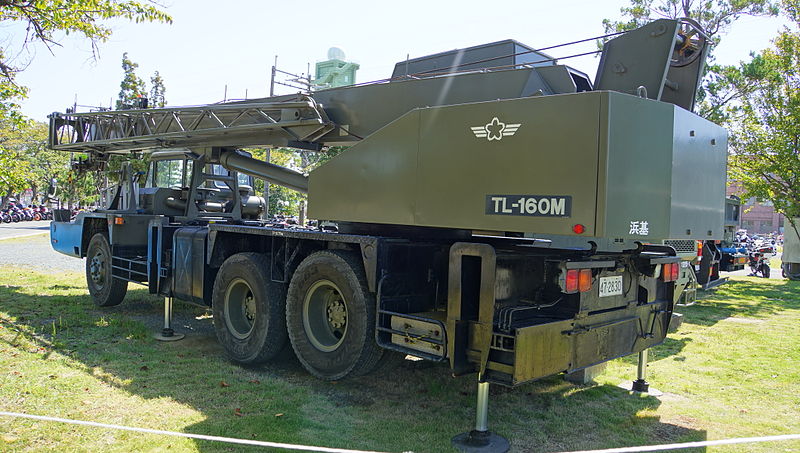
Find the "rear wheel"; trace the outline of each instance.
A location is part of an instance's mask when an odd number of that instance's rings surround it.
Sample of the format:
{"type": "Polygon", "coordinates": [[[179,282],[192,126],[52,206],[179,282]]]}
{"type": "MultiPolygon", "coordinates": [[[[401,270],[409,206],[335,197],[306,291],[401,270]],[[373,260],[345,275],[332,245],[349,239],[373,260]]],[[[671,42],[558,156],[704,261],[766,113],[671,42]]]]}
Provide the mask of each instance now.
{"type": "Polygon", "coordinates": [[[111,250],[106,233],[97,233],[91,239],[87,248],[86,263],[86,278],[89,291],[95,304],[99,307],[106,307],[119,305],[123,301],[127,291],[127,281],[113,278],[112,273],[112,259],[111,250]]]}
{"type": "Polygon", "coordinates": [[[287,296],[286,318],[290,341],[299,360],[312,375],[325,380],[338,380],[350,376],[365,374],[373,370],[379,362],[383,352],[375,342],[375,299],[368,289],[362,263],[356,254],[337,251],[321,251],[308,256],[298,267],[292,277],[287,296]]]}
{"type": "Polygon", "coordinates": [[[269,272],[270,261],[268,256],[255,253],[240,253],[230,257],[224,262],[217,275],[214,285],[212,300],[214,325],[217,337],[231,360],[244,364],[257,364],[273,359],[285,348],[287,341],[285,318],[285,286],[271,282],[269,272]]]}
{"type": "Polygon", "coordinates": [[[762,266],[761,270],[763,278],[769,278],[770,276],[770,267],[766,262],[762,264],[762,266]]]}

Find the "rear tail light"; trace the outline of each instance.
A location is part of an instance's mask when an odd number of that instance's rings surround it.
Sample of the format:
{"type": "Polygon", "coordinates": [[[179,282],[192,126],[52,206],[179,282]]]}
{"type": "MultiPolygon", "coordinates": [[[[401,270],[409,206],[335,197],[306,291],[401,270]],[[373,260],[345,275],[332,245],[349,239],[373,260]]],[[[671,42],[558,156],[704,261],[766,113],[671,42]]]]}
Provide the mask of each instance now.
{"type": "Polygon", "coordinates": [[[578,286],[579,292],[586,292],[591,290],[592,284],[592,269],[581,269],[579,272],[579,284],[578,286]]]}
{"type": "Polygon", "coordinates": [[[697,255],[698,257],[702,257],[703,253],[703,245],[704,245],[703,241],[697,241],[697,255]]]}
{"type": "Polygon", "coordinates": [[[566,271],[566,275],[564,293],[587,292],[591,290],[592,286],[592,269],[571,269],[566,271]]]}
{"type": "Polygon", "coordinates": [[[680,263],[667,263],[662,265],[662,281],[669,282],[676,281],[679,275],[680,263]]]}
{"type": "Polygon", "coordinates": [[[565,292],[568,293],[573,293],[578,290],[579,282],[579,273],[577,269],[572,269],[566,271],[565,292]]]}

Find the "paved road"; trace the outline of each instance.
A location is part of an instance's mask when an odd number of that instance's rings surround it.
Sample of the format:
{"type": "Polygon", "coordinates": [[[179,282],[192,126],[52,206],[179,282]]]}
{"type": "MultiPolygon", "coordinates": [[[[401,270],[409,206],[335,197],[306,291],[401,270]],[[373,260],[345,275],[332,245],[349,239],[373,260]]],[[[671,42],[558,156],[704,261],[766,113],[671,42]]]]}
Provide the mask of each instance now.
{"type": "Polygon", "coordinates": [[[29,268],[42,272],[84,272],[84,260],[66,256],[54,251],[50,245],[49,238],[49,222],[43,221],[38,221],[0,224],[0,265],[12,265],[29,268]]]}
{"type": "Polygon", "coordinates": [[[0,223],[0,240],[12,238],[29,236],[49,232],[50,221],[23,221],[16,223],[0,223]]]}

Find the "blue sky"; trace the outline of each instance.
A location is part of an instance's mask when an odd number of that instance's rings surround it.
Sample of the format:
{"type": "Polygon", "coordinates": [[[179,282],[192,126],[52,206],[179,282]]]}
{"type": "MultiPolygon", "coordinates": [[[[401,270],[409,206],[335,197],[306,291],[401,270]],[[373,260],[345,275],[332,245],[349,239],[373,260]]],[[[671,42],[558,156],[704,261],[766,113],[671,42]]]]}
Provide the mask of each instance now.
{"type": "MultiPolygon", "coordinates": [[[[535,47],[542,47],[603,34],[602,18],[619,18],[619,9],[629,2],[620,0],[502,1],[416,1],[392,2],[343,0],[339,1],[271,2],[255,0],[167,0],[166,9],[174,18],[173,25],[113,22],[114,34],[109,41],[100,46],[98,58],[94,60],[89,42],[66,36],[52,54],[43,46],[37,45],[17,56],[17,65],[28,65],[18,77],[20,83],[30,88],[29,98],[22,103],[24,114],[44,122],[48,113],[65,109],[75,103],[90,106],[108,106],[117,96],[122,75],[121,58],[123,52],[140,65],[137,74],[148,82],[156,69],[165,80],[169,105],[196,105],[222,101],[227,90],[227,98],[262,97],[268,94],[270,68],[277,54],[279,68],[296,73],[307,71],[308,65],[326,59],[328,47],[337,46],[344,50],[348,59],[361,64],[356,80],[361,82],[389,77],[396,61],[448,50],[510,38],[535,47]]],[[[715,53],[719,62],[730,64],[746,59],[749,53],[766,47],[782,25],[780,20],[747,17],[734,24],[715,53]]],[[[594,77],[598,60],[594,56],[562,61],[594,77]]],[[[22,27],[6,24],[6,47],[17,48],[24,35],[22,27]]],[[[593,42],[584,45],[548,51],[556,57],[593,50],[593,42]]]]}

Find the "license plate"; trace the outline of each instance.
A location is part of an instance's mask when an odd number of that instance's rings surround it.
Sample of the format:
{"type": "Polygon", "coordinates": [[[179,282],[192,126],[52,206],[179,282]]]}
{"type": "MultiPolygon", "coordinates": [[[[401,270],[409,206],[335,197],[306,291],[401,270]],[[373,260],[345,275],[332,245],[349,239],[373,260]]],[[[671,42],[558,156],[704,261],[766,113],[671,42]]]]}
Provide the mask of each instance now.
{"type": "Polygon", "coordinates": [[[601,277],[599,280],[599,297],[604,297],[618,295],[623,295],[623,276],[612,276],[610,277],[601,277]]]}

